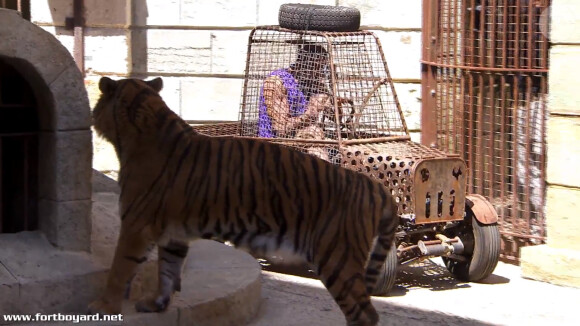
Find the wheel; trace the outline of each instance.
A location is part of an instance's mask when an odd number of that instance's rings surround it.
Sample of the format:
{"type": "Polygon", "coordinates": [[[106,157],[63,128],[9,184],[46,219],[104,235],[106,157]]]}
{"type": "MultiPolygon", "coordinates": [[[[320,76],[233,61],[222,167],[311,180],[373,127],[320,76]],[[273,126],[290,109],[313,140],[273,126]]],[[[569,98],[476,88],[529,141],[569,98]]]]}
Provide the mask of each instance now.
{"type": "Polygon", "coordinates": [[[388,294],[388,293],[394,285],[396,280],[398,263],[397,252],[395,244],[393,244],[387,255],[386,260],[382,268],[378,279],[374,289],[372,295],[379,296],[384,296],[388,294]]]}
{"type": "Polygon", "coordinates": [[[339,6],[318,5],[304,4],[281,4],[279,11],[279,26],[285,28],[299,30],[308,30],[329,31],[340,32],[357,31],[360,26],[360,13],[358,9],[354,8],[339,6]]]}
{"type": "Polygon", "coordinates": [[[480,223],[475,217],[471,208],[466,207],[466,217],[463,225],[459,226],[452,236],[458,236],[464,244],[465,250],[462,255],[465,259],[465,261],[442,257],[447,269],[458,279],[464,281],[479,281],[484,279],[492,273],[497,265],[500,253],[500,235],[497,223],[489,224],[480,223]]]}

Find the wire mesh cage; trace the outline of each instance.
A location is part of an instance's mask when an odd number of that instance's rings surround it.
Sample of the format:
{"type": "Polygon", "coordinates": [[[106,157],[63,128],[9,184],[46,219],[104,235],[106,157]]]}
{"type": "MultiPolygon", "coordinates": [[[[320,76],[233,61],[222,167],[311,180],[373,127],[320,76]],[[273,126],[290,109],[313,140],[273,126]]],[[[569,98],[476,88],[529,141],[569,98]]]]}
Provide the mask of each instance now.
{"type": "Polygon", "coordinates": [[[492,202],[500,218],[500,229],[504,237],[503,248],[505,258],[517,259],[520,246],[539,243],[545,240],[544,198],[545,194],[545,138],[548,62],[549,0],[442,0],[433,6],[427,5],[424,24],[427,28],[424,41],[428,42],[430,48],[424,52],[424,88],[432,91],[436,96],[424,97],[424,111],[433,113],[433,125],[426,128],[440,149],[461,154],[471,169],[468,192],[484,195],[492,202]]]}
{"type": "Polygon", "coordinates": [[[385,138],[409,135],[407,130],[378,38],[371,31],[341,32],[328,32],[284,29],[277,26],[262,26],[253,30],[249,40],[246,72],[240,110],[241,136],[267,138],[301,148],[325,159],[343,143],[363,142],[385,138]]]}

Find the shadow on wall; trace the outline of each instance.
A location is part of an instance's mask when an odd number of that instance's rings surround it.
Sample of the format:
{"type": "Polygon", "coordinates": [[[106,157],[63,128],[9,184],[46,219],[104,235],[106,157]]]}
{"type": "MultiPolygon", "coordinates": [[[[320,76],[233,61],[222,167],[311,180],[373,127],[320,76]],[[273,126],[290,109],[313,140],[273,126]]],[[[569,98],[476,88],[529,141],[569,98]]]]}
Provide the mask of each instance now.
{"type": "MultiPolygon", "coordinates": [[[[127,0],[106,2],[98,1],[74,0],[48,0],[48,4],[52,21],[55,26],[55,35],[64,43],[72,44],[72,52],[77,54],[79,50],[85,55],[75,56],[75,60],[83,60],[82,65],[87,72],[93,70],[91,62],[107,60],[107,56],[113,51],[123,50],[127,52],[127,72],[129,77],[143,77],[148,70],[147,63],[147,22],[148,12],[146,0],[127,0]],[[126,43],[126,48],[122,49],[118,47],[112,48],[111,45],[110,38],[118,39],[120,37],[125,37],[126,43]],[[81,8],[75,11],[75,7],[81,8]]],[[[105,74],[115,69],[100,71],[104,69],[95,69],[105,74]]]]}

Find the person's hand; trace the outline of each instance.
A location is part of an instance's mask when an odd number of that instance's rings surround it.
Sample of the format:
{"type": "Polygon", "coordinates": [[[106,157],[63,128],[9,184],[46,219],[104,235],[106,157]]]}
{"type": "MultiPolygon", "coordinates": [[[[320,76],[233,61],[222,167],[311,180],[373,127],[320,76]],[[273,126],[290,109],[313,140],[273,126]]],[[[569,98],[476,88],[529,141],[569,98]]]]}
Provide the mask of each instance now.
{"type": "Polygon", "coordinates": [[[308,114],[312,116],[318,116],[319,113],[324,111],[326,109],[332,105],[330,98],[330,96],[325,94],[318,94],[311,96],[307,107],[306,114],[308,114]]]}

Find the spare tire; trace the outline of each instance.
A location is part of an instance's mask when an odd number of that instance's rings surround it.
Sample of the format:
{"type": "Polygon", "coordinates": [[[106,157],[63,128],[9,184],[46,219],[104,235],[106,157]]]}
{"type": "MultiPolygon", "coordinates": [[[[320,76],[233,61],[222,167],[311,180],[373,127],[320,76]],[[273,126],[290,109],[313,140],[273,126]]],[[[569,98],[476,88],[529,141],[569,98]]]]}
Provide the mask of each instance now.
{"type": "Polygon", "coordinates": [[[355,8],[338,6],[303,4],[281,4],[279,11],[279,23],[280,27],[297,30],[310,30],[323,31],[342,32],[357,31],[360,26],[360,11],[355,8]]]}

